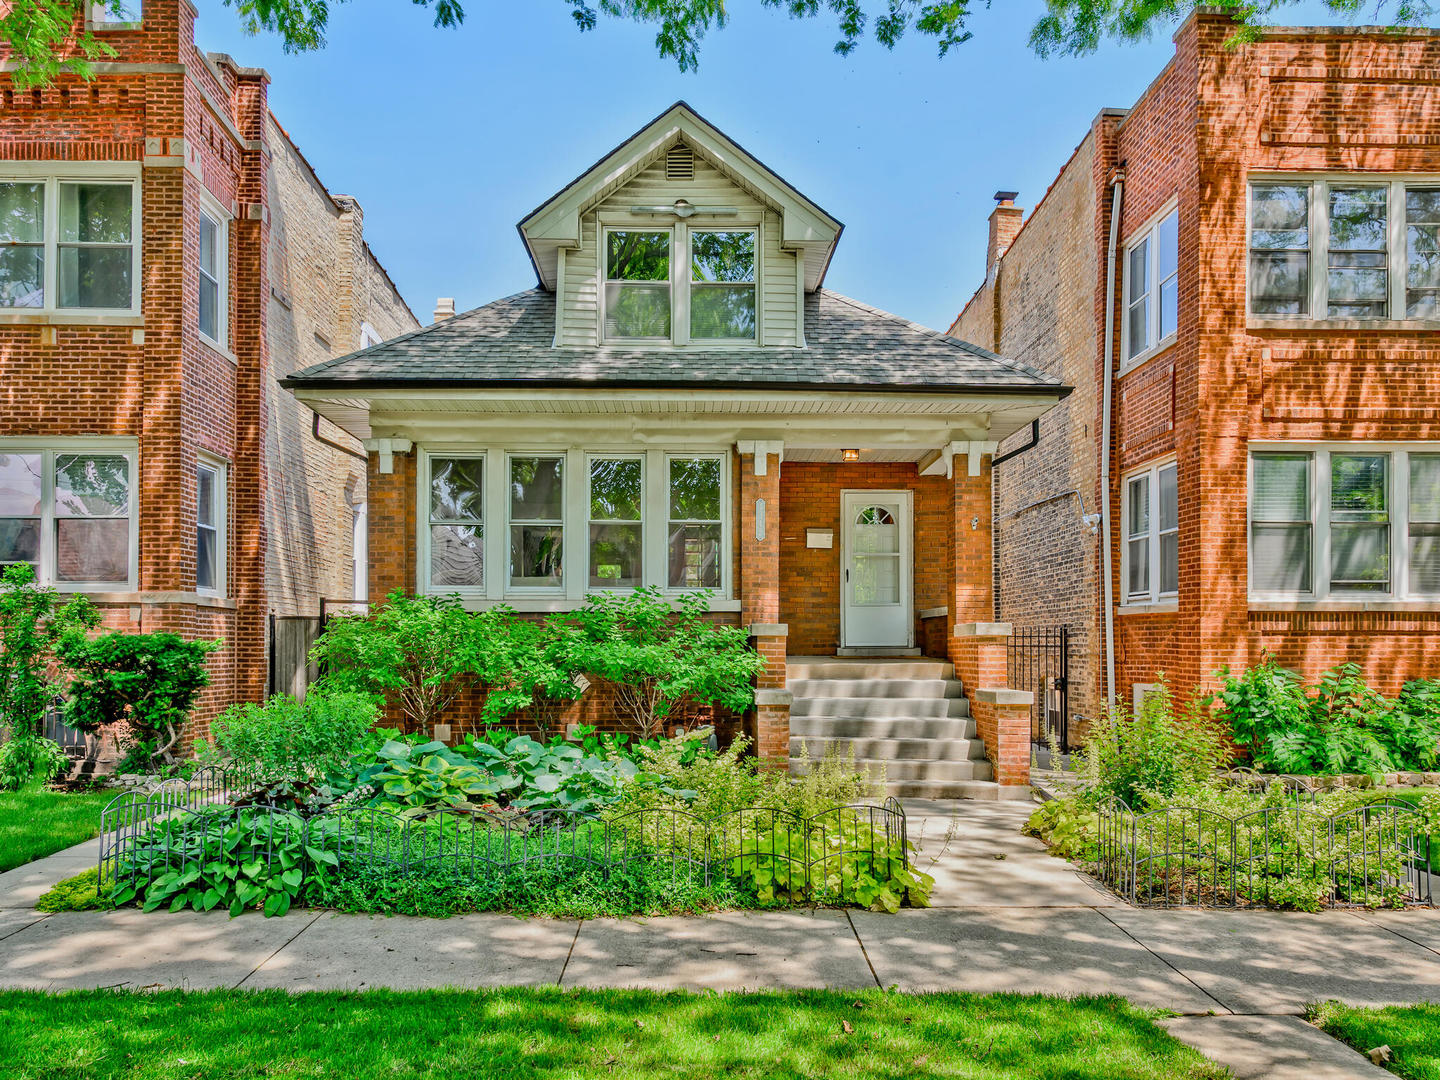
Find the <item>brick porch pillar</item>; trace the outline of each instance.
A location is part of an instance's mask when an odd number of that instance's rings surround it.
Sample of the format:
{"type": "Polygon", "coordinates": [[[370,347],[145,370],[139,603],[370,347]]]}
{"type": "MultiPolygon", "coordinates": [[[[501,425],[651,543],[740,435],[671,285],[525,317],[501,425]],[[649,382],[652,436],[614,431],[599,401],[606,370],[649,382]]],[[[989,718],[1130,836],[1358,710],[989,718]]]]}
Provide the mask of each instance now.
{"type": "Polygon", "coordinates": [[[756,705],[745,726],[762,761],[774,767],[788,768],[791,695],[786,688],[786,650],[787,626],[780,622],[780,468],[781,446],[778,442],[743,442],[738,445],[741,476],[739,526],[741,618],[766,665],[756,680],[756,705]]]}
{"type": "Polygon", "coordinates": [[[1010,790],[1001,794],[1017,798],[1028,794],[1030,710],[1033,693],[1008,688],[1007,640],[1011,632],[1010,624],[993,622],[993,567],[990,444],[954,454],[951,460],[954,522],[953,576],[951,586],[949,657],[962,684],[997,783],[1010,790]]]}

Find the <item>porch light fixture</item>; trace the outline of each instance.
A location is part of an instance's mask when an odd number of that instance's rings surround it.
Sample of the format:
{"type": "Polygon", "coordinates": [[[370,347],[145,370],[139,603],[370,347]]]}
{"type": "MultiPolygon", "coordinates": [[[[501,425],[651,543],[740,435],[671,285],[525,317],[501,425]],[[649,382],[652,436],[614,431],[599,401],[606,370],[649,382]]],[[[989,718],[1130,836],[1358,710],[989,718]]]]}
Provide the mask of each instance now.
{"type": "Polygon", "coordinates": [[[855,462],[860,460],[860,451],[857,449],[844,449],[842,452],[842,460],[845,462],[855,462]]]}

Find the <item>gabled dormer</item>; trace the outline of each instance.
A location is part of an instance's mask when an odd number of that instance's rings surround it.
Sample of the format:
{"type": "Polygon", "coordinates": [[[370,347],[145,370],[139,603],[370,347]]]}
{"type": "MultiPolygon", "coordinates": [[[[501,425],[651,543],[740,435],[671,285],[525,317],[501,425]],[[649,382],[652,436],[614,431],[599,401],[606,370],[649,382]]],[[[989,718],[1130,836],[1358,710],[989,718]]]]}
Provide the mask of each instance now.
{"type": "Polygon", "coordinates": [[[576,347],[743,348],[805,345],[804,294],[820,287],[843,225],[679,101],[523,219],[518,225],[542,287],[555,294],[555,345],[576,347]]]}

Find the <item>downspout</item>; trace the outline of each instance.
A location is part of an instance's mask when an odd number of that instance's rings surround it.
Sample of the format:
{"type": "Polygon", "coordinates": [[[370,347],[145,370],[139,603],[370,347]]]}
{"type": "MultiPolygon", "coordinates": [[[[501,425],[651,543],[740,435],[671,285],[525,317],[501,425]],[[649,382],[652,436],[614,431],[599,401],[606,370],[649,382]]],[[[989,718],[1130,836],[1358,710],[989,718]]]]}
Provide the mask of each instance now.
{"type": "Polygon", "coordinates": [[[368,463],[368,457],[366,453],[359,452],[321,435],[320,430],[321,415],[312,409],[312,436],[314,440],[326,446],[340,451],[358,460],[368,463]]]}
{"type": "Polygon", "coordinates": [[[1114,334],[1118,236],[1125,174],[1121,171],[1116,173],[1111,182],[1112,199],[1107,251],[1106,288],[1103,358],[1102,435],[1100,479],[1101,544],[1106,692],[1107,705],[1113,707],[1116,702],[1114,643],[1113,567],[1111,533],[1111,505],[1110,482],[1113,376],[1112,346],[1114,334]]]}

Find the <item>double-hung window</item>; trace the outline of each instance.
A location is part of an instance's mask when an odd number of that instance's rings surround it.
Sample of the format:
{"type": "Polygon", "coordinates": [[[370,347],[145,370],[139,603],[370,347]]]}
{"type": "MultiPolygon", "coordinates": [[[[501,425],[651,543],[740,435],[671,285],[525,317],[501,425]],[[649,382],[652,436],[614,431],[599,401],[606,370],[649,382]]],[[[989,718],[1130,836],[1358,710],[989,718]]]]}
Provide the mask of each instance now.
{"type": "Polygon", "coordinates": [[[610,230],[605,233],[605,282],[604,286],[605,336],[607,340],[640,340],[669,339],[671,335],[672,311],[670,256],[672,231],[610,230]]]}
{"type": "Polygon", "coordinates": [[[558,590],[563,586],[564,528],[564,483],[565,457],[561,455],[513,456],[509,458],[510,500],[510,587],[522,589],[558,590]]]}
{"type": "Polygon", "coordinates": [[[1174,461],[1153,466],[1127,477],[1125,484],[1123,519],[1125,541],[1123,574],[1127,603],[1146,603],[1178,595],[1179,541],[1177,469],[1174,461]]]}
{"type": "Polygon", "coordinates": [[[1367,321],[1440,319],[1440,180],[1418,181],[1351,176],[1336,178],[1255,180],[1250,185],[1249,313],[1260,318],[1288,317],[1367,321]]]}
{"type": "Polygon", "coordinates": [[[226,518],[225,483],[226,469],[220,462],[206,459],[199,462],[196,468],[196,592],[224,595],[226,577],[226,518]]]}
{"type": "Polygon", "coordinates": [[[1142,236],[1126,250],[1126,317],[1124,327],[1124,356],[1128,367],[1173,338],[1177,330],[1178,312],[1178,208],[1170,211],[1145,229],[1142,236]]]}
{"type": "Polygon", "coordinates": [[[670,342],[703,345],[718,343],[755,342],[759,336],[759,230],[754,228],[698,229],[683,226],[665,230],[610,228],[602,230],[603,270],[603,339],[608,342],[670,342]]]}
{"type": "Polygon", "coordinates": [[[756,277],[756,232],[749,230],[719,231],[693,231],[689,231],[691,276],[689,300],[690,310],[690,335],[692,339],[754,340],[756,336],[757,312],[756,277]]]}
{"type": "Polygon", "coordinates": [[[0,175],[0,309],[78,310],[137,314],[139,309],[138,184],[132,178],[41,175],[37,172],[19,173],[20,166],[10,166],[10,175],[0,175]]]}
{"type": "Polygon", "coordinates": [[[717,589],[723,580],[722,552],[723,539],[722,498],[723,467],[721,459],[715,455],[694,457],[671,457],[668,462],[668,587],[675,589],[717,589]]]}
{"type": "Polygon", "coordinates": [[[1261,599],[1432,599],[1440,595],[1440,448],[1336,444],[1318,447],[1282,447],[1252,450],[1250,466],[1250,594],[1261,599]]]}
{"type": "Polygon", "coordinates": [[[485,586],[484,527],[484,459],[479,457],[438,456],[429,458],[430,484],[428,522],[429,585],[436,590],[479,590],[485,586]]]}
{"type": "Polygon", "coordinates": [[[596,456],[589,460],[589,588],[634,589],[643,583],[643,558],[644,458],[636,456],[596,456]]]}
{"type": "Polygon", "coordinates": [[[207,339],[223,347],[227,341],[228,301],[226,285],[228,273],[228,224],[226,216],[214,208],[202,204],[199,222],[198,313],[199,330],[207,339]]]}
{"type": "Polygon", "coordinates": [[[60,449],[0,446],[0,565],[31,563],[40,582],[68,589],[125,589],[133,585],[136,545],[134,509],[134,454],[126,451],[90,450],[77,446],[60,449]]]}

